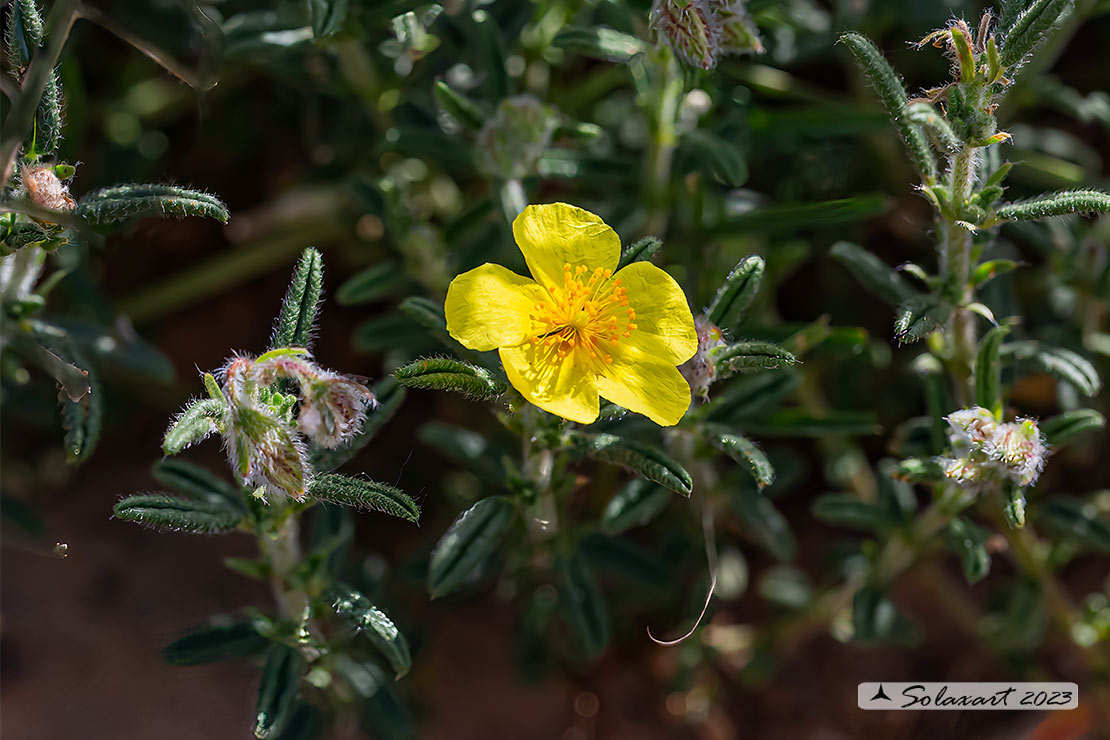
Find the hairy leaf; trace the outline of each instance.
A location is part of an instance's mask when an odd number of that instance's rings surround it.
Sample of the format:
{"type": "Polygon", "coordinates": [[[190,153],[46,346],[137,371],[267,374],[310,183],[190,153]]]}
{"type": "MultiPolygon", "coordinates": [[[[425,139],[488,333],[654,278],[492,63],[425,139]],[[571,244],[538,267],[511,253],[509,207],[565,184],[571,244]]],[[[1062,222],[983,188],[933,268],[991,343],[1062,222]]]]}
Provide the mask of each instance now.
{"type": "Polygon", "coordinates": [[[259,687],[253,731],[256,738],[260,740],[276,736],[281,733],[289,719],[299,693],[299,685],[304,669],[304,661],[297,651],[285,645],[275,644],[269,650],[263,669],[259,687]]]}
{"type": "Polygon", "coordinates": [[[775,479],[775,471],[765,453],[755,445],[752,441],[741,435],[733,434],[715,427],[709,427],[704,429],[709,442],[747,470],[761,489],[773,483],[775,479]]]}
{"type": "Polygon", "coordinates": [[[730,273],[718,291],[708,310],[709,321],[720,328],[730,328],[742,323],[746,311],[756,296],[765,270],[765,261],[760,255],[750,255],[739,262],[730,273]]]}
{"type": "Polygon", "coordinates": [[[180,666],[192,666],[257,655],[263,651],[271,644],[269,640],[260,634],[252,622],[244,621],[222,626],[208,626],[197,629],[174,641],[162,650],[162,660],[168,664],[180,666]]]}
{"type": "Polygon", "coordinates": [[[578,452],[599,461],[623,466],[638,475],[661,485],[681,495],[689,496],[692,490],[693,482],[688,472],[680,464],[661,452],[644,444],[609,434],[599,434],[595,435],[575,432],[570,434],[568,440],[572,448],[578,452]]]}
{"type": "Polygon", "coordinates": [[[210,398],[195,401],[184,409],[175,419],[167,431],[163,440],[163,450],[166,455],[176,455],[191,445],[201,442],[217,430],[218,421],[222,418],[226,410],[223,402],[210,398]]]}
{"type": "Polygon", "coordinates": [[[316,478],[308,485],[307,493],[314,498],[336,504],[359,509],[371,509],[413,522],[418,522],[420,515],[420,507],[411,497],[395,487],[382,483],[335,474],[328,474],[316,478]]]}
{"type": "Polygon", "coordinates": [[[977,405],[990,410],[998,420],[1002,418],[1001,365],[999,353],[1002,342],[1011,329],[1006,324],[995,327],[985,335],[981,341],[975,364],[975,396],[977,405]]]}
{"type": "Polygon", "coordinates": [[[360,592],[343,584],[338,584],[329,591],[329,598],[332,602],[332,608],[348,626],[365,635],[379,652],[383,654],[393,668],[396,678],[401,678],[410,670],[412,661],[407,641],[387,615],[375,606],[360,592]]]}
{"type": "Polygon", "coordinates": [[[232,531],[243,518],[243,513],[229,506],[214,504],[209,502],[176,498],[162,494],[130,496],[118,502],[113,508],[115,516],[126,521],[131,521],[156,529],[206,534],[232,531]]]}
{"type": "Polygon", "coordinates": [[[319,251],[313,248],[308,248],[303,252],[285,296],[272,333],[269,349],[292,347],[311,348],[314,326],[321,297],[323,274],[322,256],[319,251]]]}
{"type": "Polygon", "coordinates": [[[648,236],[638,240],[623,250],[618,264],[617,271],[625,267],[634,262],[650,260],[653,256],[662,246],[662,242],[658,237],[648,236]]]}
{"type": "Polygon", "coordinates": [[[135,218],[154,216],[197,216],[213,218],[225,224],[230,216],[228,209],[218,198],[207,193],[167,185],[147,184],[127,184],[91,191],[81,198],[75,211],[76,215],[93,225],[111,224],[135,218]]]}
{"type": "Polygon", "coordinates": [[[835,243],[830,251],[833,257],[843,264],[855,278],[880,299],[892,306],[897,307],[917,295],[917,291],[908,284],[904,278],[874,255],[855,244],[843,241],[835,243]]]}
{"type": "Polygon", "coordinates": [[[493,376],[488,370],[453,359],[433,357],[415,361],[394,371],[394,376],[403,386],[428,389],[454,391],[476,400],[485,400],[498,397],[506,391],[507,385],[493,376]]]}
{"type": "Polygon", "coordinates": [[[1053,448],[1058,448],[1085,434],[1103,429],[1106,425],[1106,420],[1101,413],[1093,409],[1070,410],[1041,422],[1040,429],[1047,443],[1053,448]]]}
{"type": "Polygon", "coordinates": [[[717,380],[722,380],[736,373],[755,372],[793,366],[797,363],[797,358],[779,345],[767,342],[753,341],[744,341],[715,349],[712,353],[717,373],[717,380]]]}
{"type": "Polygon", "coordinates": [[[496,549],[505,536],[514,513],[514,506],[511,500],[503,497],[489,497],[479,501],[459,516],[439,541],[432,553],[428,576],[428,587],[433,599],[448,594],[460,585],[472,571],[496,549]]]}
{"type": "Polygon", "coordinates": [[[665,488],[643,479],[634,479],[628,483],[609,500],[602,514],[601,521],[602,529],[611,534],[617,534],[634,527],[646,524],[653,520],[660,514],[672,497],[672,493],[665,488]]]}

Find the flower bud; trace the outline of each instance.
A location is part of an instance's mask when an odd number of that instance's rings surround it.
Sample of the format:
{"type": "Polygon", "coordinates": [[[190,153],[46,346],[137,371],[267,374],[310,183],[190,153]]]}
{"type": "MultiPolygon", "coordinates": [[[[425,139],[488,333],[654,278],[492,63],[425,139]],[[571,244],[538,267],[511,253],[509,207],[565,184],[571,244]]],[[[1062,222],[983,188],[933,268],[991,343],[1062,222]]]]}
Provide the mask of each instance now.
{"type": "Polygon", "coordinates": [[[339,447],[358,433],[365,419],[365,410],[375,402],[372,392],[364,386],[348,378],[336,375],[313,382],[306,386],[302,386],[303,400],[298,419],[298,428],[318,446],[331,449],[339,447]]]}
{"type": "Polygon", "coordinates": [[[232,408],[224,434],[230,462],[245,486],[264,488],[266,493],[280,498],[287,496],[301,501],[311,476],[311,468],[304,445],[285,420],[268,409],[249,405],[240,405],[232,408]]]}
{"type": "Polygon", "coordinates": [[[1014,422],[999,425],[992,440],[991,450],[993,457],[1005,467],[1008,477],[1019,486],[1028,486],[1035,482],[1044,466],[1047,450],[1035,421],[1031,419],[1020,419],[1014,422]]]}
{"type": "Polygon", "coordinates": [[[716,376],[716,355],[717,349],[726,345],[721,330],[704,315],[700,315],[695,318],[695,325],[698,341],[698,349],[694,356],[678,368],[680,372],[690,385],[694,397],[703,400],[708,398],[708,390],[716,376]]]}
{"type": "Polygon", "coordinates": [[[726,54],[761,53],[765,51],[758,29],[748,12],[742,0],[710,0],[709,5],[720,22],[720,43],[721,51],[726,54]]]}
{"type": "Polygon", "coordinates": [[[951,427],[950,442],[955,457],[941,459],[946,477],[959,483],[969,483],[1008,480],[1020,487],[1033,485],[1044,466],[1047,450],[1036,422],[1030,419],[1019,419],[1013,422],[999,423],[989,410],[977,406],[953,412],[946,419],[951,427]]]}
{"type": "Polygon", "coordinates": [[[484,173],[492,177],[502,179],[518,179],[530,174],[549,144],[556,125],[556,112],[531,95],[519,95],[502,100],[495,114],[484,123],[477,136],[477,165],[484,173]]]}
{"type": "Polygon", "coordinates": [[[24,166],[21,172],[22,186],[30,200],[42,207],[56,211],[67,212],[73,211],[76,205],[74,200],[70,195],[67,187],[58,176],[53,165],[45,166],[24,166]]]}
{"type": "Polygon", "coordinates": [[[686,64],[708,70],[716,66],[721,49],[721,34],[720,21],[711,9],[708,0],[654,0],[650,14],[650,25],[686,64]]]}

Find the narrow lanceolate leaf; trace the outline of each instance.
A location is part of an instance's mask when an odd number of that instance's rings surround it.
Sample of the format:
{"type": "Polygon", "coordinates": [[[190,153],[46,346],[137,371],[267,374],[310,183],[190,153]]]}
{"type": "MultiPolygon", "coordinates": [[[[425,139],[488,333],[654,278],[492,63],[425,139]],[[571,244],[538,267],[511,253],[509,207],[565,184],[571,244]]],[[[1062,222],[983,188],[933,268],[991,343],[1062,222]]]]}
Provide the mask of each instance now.
{"type": "Polygon", "coordinates": [[[269,651],[264,665],[260,682],[253,730],[255,737],[261,740],[278,736],[286,725],[299,693],[298,689],[304,666],[302,657],[298,652],[287,646],[275,644],[269,651]]]}
{"type": "Polygon", "coordinates": [[[1006,324],[995,327],[985,335],[980,345],[975,364],[975,388],[976,404],[991,411],[997,419],[1002,420],[1001,365],[999,354],[1002,341],[1011,329],[1006,324]]]}
{"type": "Polygon", "coordinates": [[[768,498],[752,486],[735,486],[731,492],[730,503],[733,510],[745,526],[745,532],[780,561],[790,561],[796,556],[797,544],[787,520],[768,498]]]}
{"type": "Polygon", "coordinates": [[[397,264],[390,262],[383,262],[368,268],[351,277],[340,286],[335,293],[336,301],[341,305],[357,305],[380,299],[390,294],[404,278],[397,264]]]}
{"type": "Polygon", "coordinates": [[[945,480],[944,466],[931,458],[908,458],[898,462],[893,474],[897,479],[910,483],[938,483],[945,480]]]}
{"type": "Polygon", "coordinates": [[[435,83],[433,90],[434,95],[440,107],[462,126],[473,131],[480,129],[489,115],[478,103],[451,88],[446,82],[440,80],[435,83]]]}
{"type": "Polygon", "coordinates": [[[767,342],[753,341],[736,343],[713,350],[712,354],[717,373],[717,381],[737,373],[754,372],[792,366],[797,363],[797,358],[779,345],[767,342]]]}
{"type": "Polygon", "coordinates": [[[404,636],[386,614],[372,604],[362,593],[343,584],[338,584],[329,591],[329,598],[332,602],[332,608],[347,625],[366,636],[379,652],[383,654],[393,668],[396,678],[400,678],[410,671],[412,661],[408,644],[404,636]]]}
{"type": "Polygon", "coordinates": [[[815,517],[831,524],[853,527],[875,531],[881,529],[887,522],[884,510],[874,503],[863,501],[849,494],[824,494],[813,501],[812,512],[815,517]]]}
{"type": "Polygon", "coordinates": [[[459,516],[439,541],[431,555],[428,577],[428,587],[433,599],[450,593],[462,583],[480,563],[495,551],[505,536],[513,516],[514,506],[511,500],[503,497],[491,497],[481,500],[459,516]]]}
{"type": "Polygon", "coordinates": [[[673,497],[669,490],[643,479],[634,479],[627,484],[610,499],[602,514],[601,525],[604,531],[611,534],[617,534],[634,527],[647,524],[658,516],[673,497]]]}
{"type": "Polygon", "coordinates": [[[1052,497],[1038,508],[1038,521],[1042,520],[1065,539],[1077,542],[1095,550],[1105,553],[1110,552],[1110,525],[1104,515],[1093,502],[1083,502],[1073,499],[1061,497],[1052,497]]]}
{"type": "Polygon", "coordinates": [[[190,632],[162,649],[162,660],[168,664],[180,666],[198,665],[252,656],[260,653],[271,644],[269,640],[260,634],[251,622],[245,621],[222,626],[206,626],[190,632]]]}
{"type": "Polygon", "coordinates": [[[689,496],[693,487],[693,481],[688,472],[678,463],[658,450],[634,441],[609,434],[596,434],[572,433],[569,438],[570,446],[580,453],[599,461],[622,466],[639,475],[684,496],[689,496]]]}
{"type": "Polygon", "coordinates": [[[701,168],[710,172],[717,179],[726,185],[739,188],[748,178],[748,169],[746,160],[742,152],[733,144],[707,131],[696,129],[686,133],[682,138],[679,145],[679,153],[686,156],[701,168]]]}
{"type": "Polygon", "coordinates": [[[553,46],[607,61],[623,63],[646,51],[647,47],[644,41],[612,29],[604,28],[568,27],[560,31],[551,42],[553,46]]]}
{"type": "Polygon", "coordinates": [[[887,114],[898,131],[915,166],[925,179],[936,180],[936,163],[926,137],[921,128],[913,122],[907,110],[908,96],[902,81],[874,44],[861,34],[850,32],[840,36],[840,42],[846,45],[854,56],[861,69],[874,87],[887,114]]]}
{"type": "Polygon", "coordinates": [[[449,358],[437,358],[433,357],[415,361],[396,370],[393,375],[401,385],[417,388],[454,391],[476,400],[485,400],[495,398],[505,392],[507,385],[493,376],[488,370],[463,362],[449,358]]]}
{"type": "Polygon", "coordinates": [[[710,322],[723,329],[738,325],[743,320],[745,312],[756,296],[765,268],[765,261],[760,255],[750,255],[739,262],[730,273],[718,291],[708,311],[710,322]]]}
{"type": "Polygon", "coordinates": [[[327,474],[314,479],[308,487],[307,492],[311,497],[332,503],[359,509],[370,509],[415,522],[420,518],[420,507],[412,498],[395,487],[382,483],[335,474],[327,474]]]}
{"type": "Polygon", "coordinates": [[[556,567],[559,580],[559,589],[568,622],[582,643],[587,657],[598,657],[604,650],[609,640],[609,617],[604,595],[582,556],[577,553],[569,558],[561,558],[556,567]]]}
{"type": "Polygon", "coordinates": [[[218,422],[225,412],[225,406],[221,401],[214,399],[205,399],[194,402],[178,415],[166,432],[163,442],[163,450],[166,455],[175,455],[192,445],[200,442],[216,431],[218,422]]]}
{"type": "Polygon", "coordinates": [[[44,44],[44,27],[43,20],[34,0],[16,0],[10,4],[4,38],[9,66],[14,73],[29,65],[35,50],[44,44]]]}
{"type": "Polygon", "coordinates": [[[89,371],[87,379],[89,390],[80,400],[74,401],[63,391],[59,392],[58,396],[61,409],[63,426],[65,430],[64,447],[68,463],[77,464],[87,459],[92,453],[99,438],[102,425],[103,407],[103,394],[93,372],[89,371]]]}
{"type": "Polygon", "coordinates": [[[775,479],[775,471],[765,453],[750,440],[742,435],[734,434],[709,426],[706,431],[709,442],[747,470],[760,488],[767,486],[773,483],[775,479]]]}
{"type": "Polygon", "coordinates": [[[1105,427],[1106,421],[1101,413],[1093,409],[1079,409],[1068,411],[1041,422],[1040,428],[1048,445],[1054,449],[1066,444],[1083,435],[1099,431],[1105,427]]]}
{"type": "Polygon", "coordinates": [[[145,184],[128,184],[92,191],[81,198],[75,210],[76,215],[93,225],[111,224],[135,218],[157,216],[194,216],[211,217],[225,224],[229,219],[229,212],[226,206],[216,197],[206,193],[167,185],[145,184]]]}
{"type": "Polygon", "coordinates": [[[152,476],[161,483],[180,492],[193,499],[218,504],[229,504],[239,507],[243,506],[243,499],[239,489],[205,469],[180,459],[164,459],[153,465],[152,476]]]}
{"type": "Polygon", "coordinates": [[[1093,214],[1110,212],[1110,193],[1092,190],[1077,190],[1056,193],[1002,206],[996,210],[996,221],[1035,221],[1057,216],[1061,216],[1078,213],[1086,213],[1093,214]]]}
{"type": "Polygon", "coordinates": [[[658,237],[652,236],[648,236],[642,238],[625,248],[622,253],[619,261],[617,271],[625,267],[634,262],[650,260],[655,253],[661,248],[662,242],[658,237]]]}
{"type": "Polygon", "coordinates": [[[1071,0],[1034,0],[1029,6],[1017,19],[1013,25],[1005,34],[1000,53],[1000,62],[1005,69],[1020,63],[1030,51],[1044,39],[1053,25],[1071,4],[1071,0]]]}
{"type": "Polygon", "coordinates": [[[991,563],[990,555],[985,546],[987,534],[984,530],[963,517],[958,517],[950,523],[947,532],[947,541],[950,548],[960,556],[964,573],[968,583],[975,583],[981,580],[989,574],[991,563]]]}
{"type": "Polygon", "coordinates": [[[897,272],[868,251],[852,243],[842,241],[834,244],[830,251],[831,255],[844,265],[860,283],[876,296],[891,306],[896,307],[915,297],[919,293],[897,272]]]}
{"type": "Polygon", "coordinates": [[[1088,360],[1077,353],[1063,348],[1047,346],[1034,341],[1010,342],[1001,348],[1000,357],[1009,362],[1034,368],[1074,385],[1079,391],[1090,397],[1097,395],[1103,385],[1096,369],[1088,360]]]}
{"type": "Polygon", "coordinates": [[[894,337],[904,344],[920,340],[942,326],[952,313],[952,306],[935,295],[918,295],[906,301],[899,306],[894,327],[894,337]]]}
{"type": "Polygon", "coordinates": [[[981,263],[973,270],[970,281],[972,285],[978,287],[983,285],[994,278],[1008,273],[1014,270],[1018,267],[1018,263],[1014,261],[1006,259],[997,259],[981,263]]]}
{"type": "Polygon", "coordinates": [[[912,122],[920,126],[924,130],[938,150],[948,153],[960,150],[962,144],[945,119],[931,104],[922,102],[908,105],[907,114],[912,122]]]}
{"type": "Polygon", "coordinates": [[[119,501],[113,508],[115,516],[123,520],[135,522],[156,529],[206,534],[232,531],[243,518],[243,513],[227,505],[220,505],[202,501],[175,498],[167,495],[152,494],[131,496],[119,501]]]}
{"type": "Polygon", "coordinates": [[[318,309],[322,288],[323,272],[322,257],[319,251],[313,248],[309,248],[304,251],[294,273],[293,278],[288,288],[271,337],[270,349],[290,347],[299,347],[310,348],[314,324],[318,309]]]}

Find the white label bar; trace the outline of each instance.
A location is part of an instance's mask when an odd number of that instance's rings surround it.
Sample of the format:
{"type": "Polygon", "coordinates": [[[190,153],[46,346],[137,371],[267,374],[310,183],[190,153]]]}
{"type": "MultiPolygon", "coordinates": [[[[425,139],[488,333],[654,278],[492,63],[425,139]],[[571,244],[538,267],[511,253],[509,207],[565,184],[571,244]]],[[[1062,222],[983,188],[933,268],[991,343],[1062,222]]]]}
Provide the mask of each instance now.
{"type": "Polygon", "coordinates": [[[1056,682],[866,682],[858,685],[858,708],[868,710],[1069,710],[1078,708],[1078,687],[1076,683],[1056,682]]]}

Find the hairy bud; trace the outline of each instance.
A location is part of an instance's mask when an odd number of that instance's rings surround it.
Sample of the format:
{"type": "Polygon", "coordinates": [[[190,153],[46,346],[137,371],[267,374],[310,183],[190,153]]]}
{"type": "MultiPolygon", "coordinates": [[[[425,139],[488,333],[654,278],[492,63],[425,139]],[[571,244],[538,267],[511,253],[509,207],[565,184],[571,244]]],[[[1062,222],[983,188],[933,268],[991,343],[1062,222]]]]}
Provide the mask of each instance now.
{"type": "Polygon", "coordinates": [[[1033,485],[1043,468],[1048,451],[1036,422],[1030,419],[1019,419],[1013,422],[999,422],[989,410],[977,406],[955,412],[946,417],[950,428],[950,441],[953,457],[940,459],[948,479],[965,484],[1005,480],[1022,487],[1033,485]]]}
{"type": "Polygon", "coordinates": [[[695,320],[698,342],[698,349],[694,356],[678,368],[680,372],[690,385],[693,397],[704,400],[708,398],[708,391],[717,374],[716,357],[719,348],[726,346],[721,330],[704,315],[698,315],[695,320]]]}
{"type": "Polygon", "coordinates": [[[672,0],[654,0],[650,14],[650,24],[685,63],[708,70],[716,66],[721,49],[721,34],[720,21],[711,9],[708,0],[693,0],[683,3],[672,0]]]}

